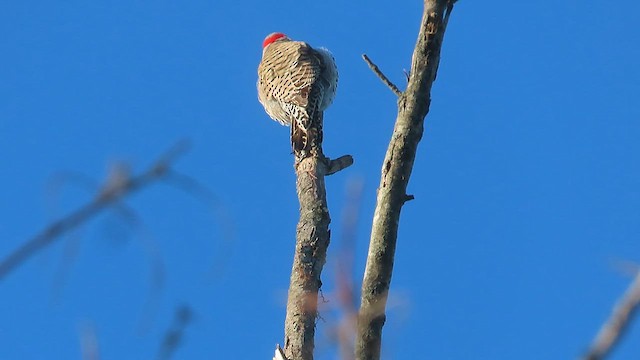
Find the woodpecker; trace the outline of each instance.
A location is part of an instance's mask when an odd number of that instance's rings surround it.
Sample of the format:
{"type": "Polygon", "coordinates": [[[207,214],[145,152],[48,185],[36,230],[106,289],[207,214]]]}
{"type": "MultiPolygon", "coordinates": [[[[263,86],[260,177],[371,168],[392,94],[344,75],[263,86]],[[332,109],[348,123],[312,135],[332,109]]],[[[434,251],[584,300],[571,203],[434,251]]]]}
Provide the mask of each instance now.
{"type": "Polygon", "coordinates": [[[337,89],[338,75],[336,64],[332,55],[326,48],[313,48],[305,42],[291,40],[285,34],[276,32],[269,35],[263,41],[262,59],[258,67],[258,79],[257,83],[258,97],[266,112],[270,117],[285,126],[291,126],[291,145],[297,162],[311,155],[322,155],[317,153],[322,140],[323,111],[332,103],[337,89]]]}

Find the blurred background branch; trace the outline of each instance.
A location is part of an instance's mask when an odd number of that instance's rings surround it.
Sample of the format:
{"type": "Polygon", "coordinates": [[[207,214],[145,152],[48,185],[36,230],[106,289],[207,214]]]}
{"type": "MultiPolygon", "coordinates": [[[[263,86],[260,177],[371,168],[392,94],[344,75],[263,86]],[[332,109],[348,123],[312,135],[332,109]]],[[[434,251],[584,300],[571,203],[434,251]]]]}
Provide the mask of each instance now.
{"type": "Polygon", "coordinates": [[[116,205],[132,193],[148,186],[171,173],[173,164],[178,158],[186,152],[189,146],[188,142],[182,141],[175,145],[166,152],[150,166],[139,174],[131,175],[128,168],[125,164],[120,164],[113,167],[106,180],[92,200],[66,216],[53,222],[32,238],[28,240],[7,256],[0,263],[0,281],[6,276],[34,255],[48,246],[65,234],[84,224],[106,209],[116,205]]]}

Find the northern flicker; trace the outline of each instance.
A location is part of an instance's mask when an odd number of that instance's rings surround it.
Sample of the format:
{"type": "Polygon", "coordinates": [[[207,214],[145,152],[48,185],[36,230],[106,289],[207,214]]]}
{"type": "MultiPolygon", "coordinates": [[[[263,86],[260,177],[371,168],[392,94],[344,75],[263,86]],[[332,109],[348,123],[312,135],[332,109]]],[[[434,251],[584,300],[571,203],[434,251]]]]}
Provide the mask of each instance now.
{"type": "Polygon", "coordinates": [[[313,48],[304,42],[291,40],[283,33],[273,33],[264,38],[262,59],[258,67],[258,97],[260,102],[269,116],[283,125],[291,125],[291,143],[297,162],[311,155],[322,155],[317,153],[322,140],[322,132],[323,112],[332,102],[335,96],[338,79],[337,68],[333,57],[327,49],[321,48],[313,48]]]}

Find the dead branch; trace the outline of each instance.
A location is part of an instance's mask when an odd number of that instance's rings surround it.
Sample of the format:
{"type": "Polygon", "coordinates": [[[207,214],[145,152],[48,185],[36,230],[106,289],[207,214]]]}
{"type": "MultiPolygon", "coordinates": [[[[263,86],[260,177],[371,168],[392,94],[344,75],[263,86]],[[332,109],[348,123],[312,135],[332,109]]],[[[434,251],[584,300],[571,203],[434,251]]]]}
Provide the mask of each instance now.
{"type": "Polygon", "coordinates": [[[329,162],[321,155],[304,158],[296,166],[297,179],[296,184],[298,197],[300,205],[300,218],[297,226],[296,237],[296,245],[288,295],[285,325],[284,353],[288,359],[305,360],[313,358],[315,327],[317,315],[318,293],[322,283],[320,277],[324,265],[326,261],[326,254],[330,239],[330,232],[329,227],[330,219],[326,199],[325,176],[329,174],[329,162]]]}
{"type": "Polygon", "coordinates": [[[640,304],[640,272],[637,272],[635,278],[613,309],[611,315],[602,326],[590,347],[590,348],[583,358],[585,360],[598,360],[603,359],[607,356],[622,337],[627,329],[629,324],[640,304]]]}
{"type": "Polygon", "coordinates": [[[393,84],[379,68],[376,64],[374,64],[366,54],[363,54],[362,57],[369,67],[378,77],[396,96],[401,97],[402,93],[395,84],[393,84]]]}
{"type": "Polygon", "coordinates": [[[392,273],[400,212],[404,203],[412,198],[406,191],[414,162],[418,144],[423,134],[424,120],[429,110],[431,87],[436,77],[445,30],[454,2],[446,0],[424,0],[424,11],[414,52],[407,90],[398,97],[398,113],[391,141],[383,163],[381,179],[378,193],[362,290],[355,349],[356,360],[380,359],[382,329],[385,321],[385,310],[392,273]]]}
{"type": "Polygon", "coordinates": [[[65,234],[90,220],[103,210],[115,205],[132,193],[148,186],[152,183],[164,177],[171,172],[171,167],[176,158],[184,153],[187,146],[187,142],[181,142],[168,151],[147,169],[138,175],[132,177],[125,167],[118,167],[113,170],[104,184],[93,200],[66,216],[52,223],[38,234],[24,243],[0,262],[0,280],[6,276],[17,267],[34,255],[51,244],[65,234]]]}
{"type": "MultiPolygon", "coordinates": [[[[296,186],[300,207],[300,216],[296,233],[296,244],[289,287],[285,323],[284,354],[289,360],[313,360],[315,326],[318,313],[318,294],[322,284],[320,277],[324,265],[326,261],[326,254],[330,239],[330,232],[329,228],[330,218],[326,200],[325,177],[352,165],[353,159],[349,154],[334,160],[330,160],[323,155],[321,136],[313,138],[311,155],[305,157],[294,151],[296,176],[296,186]]],[[[322,130],[322,123],[317,127],[322,130]]]]}

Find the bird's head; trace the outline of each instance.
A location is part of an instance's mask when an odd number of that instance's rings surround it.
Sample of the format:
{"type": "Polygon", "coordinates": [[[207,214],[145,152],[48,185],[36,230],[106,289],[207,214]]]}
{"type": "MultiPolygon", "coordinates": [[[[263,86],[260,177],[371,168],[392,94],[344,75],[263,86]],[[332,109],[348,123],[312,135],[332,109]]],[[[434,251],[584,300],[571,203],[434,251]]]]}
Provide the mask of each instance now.
{"type": "Polygon", "coordinates": [[[276,32],[269,34],[264,40],[262,45],[263,49],[265,48],[272,43],[276,42],[277,41],[289,40],[289,39],[285,34],[277,32],[276,32]]]}

